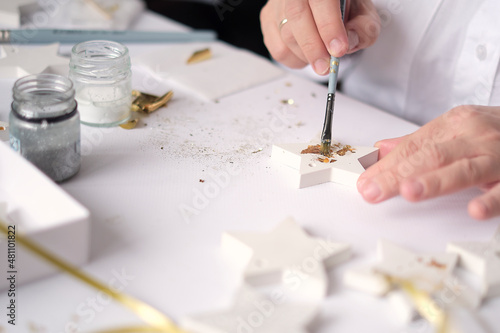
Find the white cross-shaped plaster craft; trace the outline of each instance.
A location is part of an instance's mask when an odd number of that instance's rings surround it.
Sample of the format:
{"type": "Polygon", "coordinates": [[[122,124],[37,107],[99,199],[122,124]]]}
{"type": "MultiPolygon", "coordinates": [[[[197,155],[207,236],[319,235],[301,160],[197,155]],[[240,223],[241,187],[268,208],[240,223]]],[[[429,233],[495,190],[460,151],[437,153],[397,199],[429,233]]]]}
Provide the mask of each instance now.
{"type": "Polygon", "coordinates": [[[292,218],[287,218],[269,233],[247,232],[226,232],[222,237],[222,249],[238,260],[243,260],[248,263],[243,274],[244,281],[250,285],[259,286],[273,284],[281,281],[286,289],[300,295],[309,300],[320,300],[324,298],[327,288],[327,278],[324,266],[330,267],[349,258],[351,253],[349,244],[333,242],[309,236],[292,218]]]}
{"type": "Polygon", "coordinates": [[[315,145],[315,143],[289,143],[287,144],[279,144],[273,145],[271,158],[280,163],[296,170],[292,177],[292,181],[295,188],[302,188],[316,185],[328,182],[332,182],[355,187],[359,176],[370,166],[378,160],[378,148],[372,147],[367,147],[353,146],[353,151],[348,151],[344,156],[334,155],[332,157],[335,161],[330,163],[331,159],[324,163],[318,159],[324,159],[324,156],[317,154],[302,154],[300,153],[310,145],[315,145]]]}
{"type": "Polygon", "coordinates": [[[3,57],[0,60],[0,79],[7,79],[18,78],[32,74],[38,74],[44,72],[55,73],[64,75],[69,69],[69,58],[67,58],[57,55],[59,48],[59,43],[36,47],[25,47],[19,48],[11,45],[5,46],[0,46],[3,57]]]}
{"type": "Polygon", "coordinates": [[[235,333],[237,332],[246,333],[307,333],[306,327],[314,317],[317,311],[318,305],[306,303],[291,303],[285,298],[281,297],[265,296],[256,292],[248,286],[244,286],[237,292],[235,297],[231,306],[224,310],[209,312],[185,317],[181,321],[182,328],[190,332],[197,333],[235,333]]]}
{"type": "Polygon", "coordinates": [[[499,225],[493,238],[488,242],[452,242],[448,243],[447,248],[448,252],[459,254],[459,264],[468,270],[478,275],[482,278],[482,297],[492,297],[500,295],[500,227],[499,225]]]}

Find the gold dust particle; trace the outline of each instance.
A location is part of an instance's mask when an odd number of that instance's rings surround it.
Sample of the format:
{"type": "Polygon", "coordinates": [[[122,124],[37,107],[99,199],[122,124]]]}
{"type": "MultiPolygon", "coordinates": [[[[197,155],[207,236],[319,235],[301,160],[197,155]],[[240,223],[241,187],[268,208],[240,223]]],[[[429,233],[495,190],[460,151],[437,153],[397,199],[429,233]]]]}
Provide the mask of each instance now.
{"type": "Polygon", "coordinates": [[[344,147],[336,151],[335,154],[340,155],[338,156],[343,156],[348,152],[356,153],[355,152],[355,150],[349,145],[345,145],[344,147]]]}
{"type": "Polygon", "coordinates": [[[284,104],[293,105],[295,103],[293,99],[285,99],[280,101],[282,102],[280,103],[284,104]]]}
{"type": "Polygon", "coordinates": [[[443,264],[438,262],[434,259],[432,259],[430,263],[427,264],[428,266],[435,267],[439,269],[444,269],[446,268],[446,264],[443,264]]]}
{"type": "Polygon", "coordinates": [[[123,124],[118,125],[121,127],[121,128],[129,130],[135,128],[139,120],[138,118],[135,118],[123,124]]]}
{"type": "Polygon", "coordinates": [[[318,161],[322,162],[323,163],[329,163],[329,158],[327,157],[324,158],[318,157],[318,161]]]}
{"type": "Polygon", "coordinates": [[[251,153],[253,154],[263,151],[263,148],[260,148],[256,150],[251,153]]]}
{"type": "Polygon", "coordinates": [[[163,146],[159,148],[162,150],[165,148],[163,146]]]}
{"type": "Polygon", "coordinates": [[[6,128],[2,126],[0,126],[0,130],[3,130],[1,131],[6,130],[6,128]]]}
{"type": "MultiPolygon", "coordinates": [[[[355,149],[350,146],[351,145],[346,145],[342,147],[342,145],[337,143],[333,145],[330,149],[330,154],[326,155],[327,156],[325,157],[330,157],[334,154],[341,156],[343,156],[348,152],[355,153],[355,149]],[[335,148],[337,148],[336,152],[335,148]]],[[[301,154],[316,154],[320,155],[325,156],[325,155],[321,154],[321,145],[317,144],[319,145],[310,145],[305,149],[301,151],[301,154]]]]}
{"type": "Polygon", "coordinates": [[[200,184],[201,183],[204,183],[206,181],[203,179],[199,179],[200,184]]]}

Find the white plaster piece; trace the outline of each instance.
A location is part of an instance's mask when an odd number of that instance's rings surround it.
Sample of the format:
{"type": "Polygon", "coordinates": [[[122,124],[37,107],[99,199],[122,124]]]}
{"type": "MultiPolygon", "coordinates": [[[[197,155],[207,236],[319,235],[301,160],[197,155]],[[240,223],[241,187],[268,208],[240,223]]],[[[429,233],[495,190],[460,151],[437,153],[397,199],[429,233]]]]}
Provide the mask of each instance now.
{"type": "Polygon", "coordinates": [[[391,290],[386,296],[386,297],[398,319],[404,324],[408,324],[419,317],[419,315],[412,300],[408,294],[401,290],[391,290]]]}
{"type": "Polygon", "coordinates": [[[432,293],[443,289],[445,279],[451,278],[452,272],[458,261],[458,255],[451,253],[427,254],[417,254],[385,240],[379,240],[377,249],[380,262],[375,265],[375,270],[390,277],[409,281],[413,283],[418,289],[432,293]]]}
{"type": "Polygon", "coordinates": [[[0,59],[0,79],[6,79],[19,78],[31,74],[36,74],[44,72],[54,73],[59,71],[59,67],[69,67],[69,59],[58,55],[59,43],[36,47],[16,47],[11,45],[5,46],[1,46],[2,52],[6,56],[0,59]]]}
{"type": "Polygon", "coordinates": [[[356,290],[368,293],[375,296],[382,296],[386,294],[391,289],[391,285],[387,278],[384,275],[377,272],[371,267],[359,267],[355,268],[349,269],[344,273],[343,280],[344,285],[356,290]]]}
{"type": "Polygon", "coordinates": [[[0,141],[9,141],[9,124],[6,122],[4,122],[0,121],[0,141]]]}
{"type": "Polygon", "coordinates": [[[450,242],[447,246],[447,251],[451,253],[455,253],[459,255],[459,264],[468,270],[480,276],[483,280],[482,293],[482,297],[492,297],[500,295],[500,226],[499,226],[492,240],[488,242],[450,242]]]}
{"type": "Polygon", "coordinates": [[[478,317],[474,312],[469,309],[462,307],[453,307],[447,310],[447,333],[468,333],[472,332],[477,333],[486,333],[490,332],[483,326],[478,317]]]}
{"type": "Polygon", "coordinates": [[[237,332],[246,333],[307,333],[306,327],[316,314],[317,310],[317,305],[309,304],[293,304],[283,299],[276,299],[268,297],[264,297],[248,287],[244,287],[239,290],[234,299],[232,306],[225,310],[210,312],[189,316],[182,319],[180,324],[182,328],[190,332],[197,333],[233,333],[237,332]]]}
{"type": "Polygon", "coordinates": [[[285,71],[258,55],[240,50],[220,42],[213,42],[209,43],[185,43],[158,48],[149,53],[142,54],[132,59],[133,64],[145,67],[156,77],[171,80],[182,88],[196,94],[204,99],[215,100],[223,97],[275,79],[284,75],[285,71]],[[193,52],[209,47],[212,53],[211,59],[193,64],[187,64],[186,62],[193,52]]]}
{"type": "Polygon", "coordinates": [[[239,260],[244,260],[248,262],[243,277],[246,283],[256,286],[270,284],[282,281],[285,287],[311,300],[321,300],[326,296],[327,282],[325,267],[330,267],[350,257],[351,253],[349,244],[336,243],[318,238],[311,237],[291,218],[287,218],[269,233],[245,232],[225,232],[222,237],[222,248],[239,260]]]}
{"type": "Polygon", "coordinates": [[[9,27],[16,28],[20,27],[21,21],[21,11],[22,7],[33,4],[37,4],[37,0],[10,0],[6,1],[0,1],[0,20],[1,24],[9,27]]]}
{"type": "Polygon", "coordinates": [[[301,154],[301,151],[305,149],[310,145],[319,144],[317,143],[291,143],[287,144],[279,144],[273,145],[271,158],[276,161],[297,170],[296,174],[293,178],[294,187],[301,188],[312,186],[328,182],[333,182],[350,186],[355,188],[359,176],[370,166],[378,160],[378,148],[354,146],[355,152],[348,152],[343,156],[334,155],[335,162],[331,163],[323,163],[317,159],[322,155],[316,154],[301,154]]]}

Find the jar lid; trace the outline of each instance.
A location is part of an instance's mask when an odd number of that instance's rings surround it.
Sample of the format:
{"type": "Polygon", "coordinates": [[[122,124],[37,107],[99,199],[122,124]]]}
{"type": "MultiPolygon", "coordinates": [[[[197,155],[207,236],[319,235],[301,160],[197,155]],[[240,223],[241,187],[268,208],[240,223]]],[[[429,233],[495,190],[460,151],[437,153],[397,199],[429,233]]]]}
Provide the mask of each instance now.
{"type": "Polygon", "coordinates": [[[12,109],[19,115],[24,118],[31,119],[45,119],[59,117],[70,113],[74,111],[76,107],[75,94],[72,81],[65,77],[53,74],[36,74],[23,77],[15,82],[13,89],[13,98],[12,109]]]}

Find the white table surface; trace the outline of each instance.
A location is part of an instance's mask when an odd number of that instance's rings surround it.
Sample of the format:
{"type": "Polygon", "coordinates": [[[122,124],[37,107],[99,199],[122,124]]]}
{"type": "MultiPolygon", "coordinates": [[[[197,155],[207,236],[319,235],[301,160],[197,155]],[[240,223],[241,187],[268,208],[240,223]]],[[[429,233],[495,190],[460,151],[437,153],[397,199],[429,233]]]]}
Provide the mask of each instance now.
{"type": "MultiPolygon", "coordinates": [[[[240,283],[240,271],[220,251],[221,234],[228,230],[268,231],[290,215],[312,235],[352,244],[354,258],[329,271],[330,287],[318,317],[311,327],[312,332],[432,332],[431,328],[421,323],[407,327],[397,321],[388,302],[342,287],[341,278],[346,268],[376,261],[376,240],[386,238],[413,250],[425,252],[444,251],[447,242],[453,240],[489,240],[500,220],[477,222],[468,217],[465,204],[479,192],[472,190],[416,204],[396,198],[377,205],[365,203],[355,189],[330,183],[303,189],[291,188],[287,180],[288,171],[270,160],[272,143],[308,142],[321,130],[327,88],[289,73],[282,78],[222,99],[217,103],[201,101],[182,91],[177,91],[168,106],[149,116],[135,130],[82,128],[82,168],[78,175],[60,186],[92,212],[91,260],[83,269],[105,282],[112,281],[115,271],[123,270],[133,278],[125,284],[124,291],[154,306],[176,320],[186,315],[218,309],[230,304],[232,296],[240,283]],[[212,175],[236,166],[241,170],[194,215],[187,218],[179,212],[182,205],[193,206],[197,193],[215,185],[212,175]],[[283,105],[282,99],[294,99],[295,105],[283,105]]],[[[97,292],[62,273],[18,288],[18,323],[14,329],[6,324],[5,314],[0,324],[8,332],[65,332],[75,322],[83,332],[142,322],[119,304],[98,301],[97,292]],[[86,314],[78,320],[77,313],[86,314]]],[[[347,144],[372,146],[377,140],[406,134],[416,130],[416,126],[339,94],[336,102],[334,137],[347,144]]],[[[479,315],[493,332],[500,330],[500,298],[483,304],[479,315]]],[[[138,29],[185,29],[147,12],[134,26],[138,29]]],[[[136,71],[133,88],[157,93],[172,88],[136,71]]],[[[8,118],[12,81],[0,80],[0,121],[8,118]]],[[[129,45],[133,56],[152,46],[129,45]]],[[[7,294],[1,293],[0,304],[7,304],[7,294]]]]}

